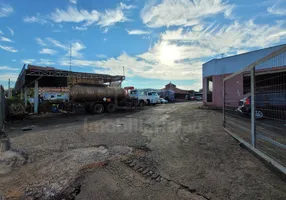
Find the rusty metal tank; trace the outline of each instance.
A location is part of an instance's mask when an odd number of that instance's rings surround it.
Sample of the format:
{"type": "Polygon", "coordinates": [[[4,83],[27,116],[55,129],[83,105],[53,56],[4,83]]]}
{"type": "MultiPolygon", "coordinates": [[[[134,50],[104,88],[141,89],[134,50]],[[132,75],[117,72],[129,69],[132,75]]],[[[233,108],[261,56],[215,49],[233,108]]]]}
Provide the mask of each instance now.
{"type": "Polygon", "coordinates": [[[75,102],[94,101],[104,101],[104,98],[109,98],[113,99],[113,100],[117,98],[118,102],[126,98],[127,94],[125,90],[121,88],[117,88],[109,87],[102,85],[75,85],[70,88],[70,100],[75,102]]]}

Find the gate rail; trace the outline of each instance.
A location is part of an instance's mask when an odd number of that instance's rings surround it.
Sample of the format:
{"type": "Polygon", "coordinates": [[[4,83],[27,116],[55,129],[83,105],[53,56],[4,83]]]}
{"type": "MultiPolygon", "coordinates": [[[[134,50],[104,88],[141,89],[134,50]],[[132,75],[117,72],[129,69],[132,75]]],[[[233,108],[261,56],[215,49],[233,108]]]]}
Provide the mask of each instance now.
{"type": "Polygon", "coordinates": [[[283,47],[276,51],[251,64],[243,69],[224,78],[223,83],[223,124],[224,128],[229,134],[256,154],[271,164],[286,175],[286,44],[283,47]]]}

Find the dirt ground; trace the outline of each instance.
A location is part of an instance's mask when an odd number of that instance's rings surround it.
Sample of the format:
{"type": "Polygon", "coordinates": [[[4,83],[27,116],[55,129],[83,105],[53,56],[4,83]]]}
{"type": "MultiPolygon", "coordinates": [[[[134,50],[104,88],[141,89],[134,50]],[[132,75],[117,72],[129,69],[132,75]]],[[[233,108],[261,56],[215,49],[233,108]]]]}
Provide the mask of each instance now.
{"type": "Polygon", "coordinates": [[[5,162],[7,170],[1,174],[0,169],[0,192],[8,199],[75,199],[79,200],[98,199],[195,199],[286,199],[286,185],[284,181],[268,169],[259,160],[241,146],[223,130],[221,123],[222,117],[218,111],[198,109],[201,103],[193,102],[180,103],[152,106],[142,110],[132,111],[121,111],[113,114],[93,115],[86,115],[82,113],[69,115],[38,116],[15,123],[6,128],[11,138],[13,151],[0,156],[0,165],[4,157],[8,157],[9,162],[5,162]],[[22,131],[21,127],[32,126],[33,130],[22,131]]]}

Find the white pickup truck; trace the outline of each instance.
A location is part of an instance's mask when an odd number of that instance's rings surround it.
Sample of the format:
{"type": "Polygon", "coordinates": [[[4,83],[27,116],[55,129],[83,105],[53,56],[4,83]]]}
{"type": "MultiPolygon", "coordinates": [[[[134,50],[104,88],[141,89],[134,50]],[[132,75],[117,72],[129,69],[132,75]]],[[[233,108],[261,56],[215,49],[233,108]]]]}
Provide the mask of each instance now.
{"type": "Polygon", "coordinates": [[[160,98],[158,94],[156,93],[158,92],[153,91],[139,90],[141,89],[137,89],[133,90],[130,90],[129,94],[131,98],[132,97],[137,97],[140,105],[143,103],[149,105],[157,105],[155,104],[159,103],[159,98],[160,98]]]}

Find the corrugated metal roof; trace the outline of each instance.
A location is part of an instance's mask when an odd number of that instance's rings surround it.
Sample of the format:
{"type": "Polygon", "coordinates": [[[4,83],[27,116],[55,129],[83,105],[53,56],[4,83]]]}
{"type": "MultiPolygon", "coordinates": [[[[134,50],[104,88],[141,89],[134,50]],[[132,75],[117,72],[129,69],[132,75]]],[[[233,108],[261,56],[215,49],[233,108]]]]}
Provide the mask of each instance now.
{"type": "MultiPolygon", "coordinates": [[[[268,55],[284,46],[285,44],[281,45],[258,50],[232,56],[219,59],[214,59],[210,61],[203,64],[203,77],[205,77],[215,75],[220,75],[233,73],[238,71],[260,59],[268,55]]],[[[286,66],[286,57],[285,59],[286,54],[284,53],[278,56],[281,58],[274,58],[267,62],[259,66],[257,66],[257,68],[262,69],[275,67],[286,66]]]]}

